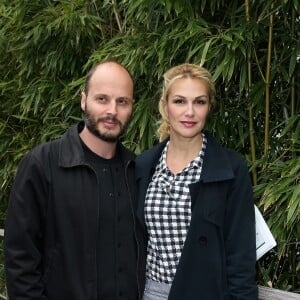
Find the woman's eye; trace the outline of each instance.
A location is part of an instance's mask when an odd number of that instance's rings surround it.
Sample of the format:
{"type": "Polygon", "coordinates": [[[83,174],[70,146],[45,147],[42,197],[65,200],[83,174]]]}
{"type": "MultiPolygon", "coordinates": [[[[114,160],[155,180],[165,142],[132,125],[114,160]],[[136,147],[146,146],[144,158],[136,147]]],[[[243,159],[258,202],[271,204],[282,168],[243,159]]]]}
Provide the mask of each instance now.
{"type": "Polygon", "coordinates": [[[172,101],[176,104],[180,104],[184,103],[184,99],[183,99],[177,98],[179,99],[175,99],[172,101]]]}
{"type": "Polygon", "coordinates": [[[205,105],[207,102],[207,100],[205,99],[198,99],[194,102],[197,104],[201,105],[205,105]]]}

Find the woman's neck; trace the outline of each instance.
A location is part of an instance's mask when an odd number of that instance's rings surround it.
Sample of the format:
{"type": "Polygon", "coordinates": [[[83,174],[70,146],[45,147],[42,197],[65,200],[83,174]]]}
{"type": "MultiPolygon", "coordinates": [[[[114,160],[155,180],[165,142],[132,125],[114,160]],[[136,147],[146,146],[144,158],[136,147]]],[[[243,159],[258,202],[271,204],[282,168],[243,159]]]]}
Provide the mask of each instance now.
{"type": "Polygon", "coordinates": [[[181,138],[183,137],[178,138],[170,136],[170,141],[168,146],[167,153],[166,161],[169,168],[174,174],[176,174],[186,167],[189,163],[197,157],[202,146],[202,133],[199,136],[191,138],[181,138]]]}

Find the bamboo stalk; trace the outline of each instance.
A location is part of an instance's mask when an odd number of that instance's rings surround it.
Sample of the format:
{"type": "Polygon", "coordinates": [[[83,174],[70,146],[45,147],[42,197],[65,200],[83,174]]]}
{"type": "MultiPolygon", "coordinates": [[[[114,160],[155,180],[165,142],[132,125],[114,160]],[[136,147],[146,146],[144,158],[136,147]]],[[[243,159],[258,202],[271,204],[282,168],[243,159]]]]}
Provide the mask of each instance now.
{"type": "MultiPolygon", "coordinates": [[[[100,17],[97,7],[96,0],[93,0],[93,4],[95,8],[95,10],[99,19],[100,19],[100,17]]],[[[101,23],[100,22],[98,29],[99,27],[101,34],[103,40],[105,37],[105,35],[103,29],[101,25],[101,23]]]]}
{"type": "MultiPolygon", "coordinates": [[[[269,27],[268,49],[267,56],[267,62],[265,80],[265,131],[264,148],[264,152],[265,156],[268,152],[269,144],[269,128],[270,108],[270,75],[271,67],[272,47],[273,28],[274,18],[273,13],[271,13],[269,19],[270,22],[269,27]]],[[[273,6],[273,2],[271,8],[272,11],[273,6]]]]}
{"type": "MultiPolygon", "coordinates": [[[[294,116],[295,114],[295,74],[293,74],[291,81],[291,103],[290,107],[291,111],[291,116],[294,116]]],[[[292,29],[291,27],[292,34],[294,37],[295,29],[295,18],[296,20],[295,10],[296,9],[292,8],[292,29]]]]}
{"type": "MultiPolygon", "coordinates": [[[[254,130],[253,113],[253,107],[251,102],[249,99],[249,129],[250,145],[251,157],[251,161],[254,162],[256,161],[256,155],[254,130]]],[[[251,52],[250,54],[251,49],[250,48],[247,54],[247,60],[248,80],[248,95],[249,97],[251,87],[252,85],[252,78],[251,57],[251,52]]],[[[246,21],[249,25],[250,19],[249,0],[245,0],[245,9],[246,21]]],[[[257,173],[255,169],[252,170],[252,175],[253,185],[257,185],[257,173]]]]}
{"type": "Polygon", "coordinates": [[[112,6],[113,6],[113,10],[116,20],[118,27],[120,32],[123,32],[121,23],[119,15],[117,9],[115,0],[111,0],[112,6]]]}

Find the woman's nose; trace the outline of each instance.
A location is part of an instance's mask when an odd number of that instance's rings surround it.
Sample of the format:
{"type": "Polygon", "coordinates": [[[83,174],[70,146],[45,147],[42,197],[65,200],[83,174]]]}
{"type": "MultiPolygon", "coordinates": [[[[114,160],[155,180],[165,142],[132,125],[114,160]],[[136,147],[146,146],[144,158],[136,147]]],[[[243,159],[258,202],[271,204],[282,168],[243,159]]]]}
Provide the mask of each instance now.
{"type": "Polygon", "coordinates": [[[194,110],[193,103],[188,103],[186,109],[186,115],[191,116],[193,116],[194,112],[194,110]]]}

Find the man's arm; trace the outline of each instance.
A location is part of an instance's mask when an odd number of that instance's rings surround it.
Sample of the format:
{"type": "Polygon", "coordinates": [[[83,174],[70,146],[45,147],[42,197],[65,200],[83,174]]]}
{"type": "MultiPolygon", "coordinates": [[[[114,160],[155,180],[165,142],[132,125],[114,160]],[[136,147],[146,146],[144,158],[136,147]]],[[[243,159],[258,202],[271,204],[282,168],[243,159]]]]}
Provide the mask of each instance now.
{"type": "Polygon", "coordinates": [[[47,193],[47,186],[43,170],[31,152],[22,160],[13,185],[9,200],[5,226],[4,248],[6,280],[8,295],[10,300],[26,299],[35,300],[33,299],[45,300],[44,290],[42,278],[43,242],[43,227],[44,213],[45,209],[43,203],[45,202],[47,193]]]}

